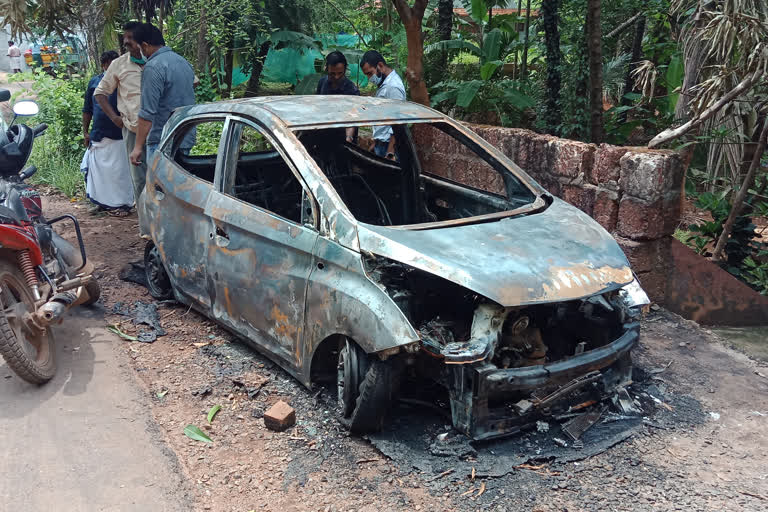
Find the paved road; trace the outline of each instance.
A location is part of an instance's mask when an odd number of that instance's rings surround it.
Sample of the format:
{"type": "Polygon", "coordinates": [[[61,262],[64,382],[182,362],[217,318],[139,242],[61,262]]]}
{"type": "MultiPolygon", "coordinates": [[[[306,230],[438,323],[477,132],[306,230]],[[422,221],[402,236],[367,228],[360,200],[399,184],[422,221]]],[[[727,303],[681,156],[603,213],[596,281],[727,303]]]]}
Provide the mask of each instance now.
{"type": "Polygon", "coordinates": [[[161,436],[152,423],[146,401],[129,370],[119,363],[123,354],[116,353],[115,344],[120,342],[103,328],[105,322],[97,311],[79,307],[55,331],[58,350],[58,371],[54,380],[41,387],[32,386],[17,378],[0,358],[0,459],[0,511],[64,510],[69,511],[164,511],[191,510],[174,457],[158,440],[161,436]]]}

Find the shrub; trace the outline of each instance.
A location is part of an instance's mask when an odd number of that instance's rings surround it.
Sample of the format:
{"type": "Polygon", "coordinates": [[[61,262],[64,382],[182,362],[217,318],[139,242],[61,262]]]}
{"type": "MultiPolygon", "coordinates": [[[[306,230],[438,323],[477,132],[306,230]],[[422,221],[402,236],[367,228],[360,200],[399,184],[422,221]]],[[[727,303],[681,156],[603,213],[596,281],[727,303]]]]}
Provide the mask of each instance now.
{"type": "Polygon", "coordinates": [[[87,83],[84,77],[74,77],[67,79],[55,78],[39,70],[34,76],[32,91],[41,110],[35,118],[28,121],[31,126],[42,122],[48,124],[48,129],[42,137],[36,140],[29,163],[38,166],[38,172],[32,179],[32,183],[40,183],[52,186],[71,197],[81,194],[84,188],[83,178],[79,166],[83,155],[82,114],[83,99],[87,83]]]}

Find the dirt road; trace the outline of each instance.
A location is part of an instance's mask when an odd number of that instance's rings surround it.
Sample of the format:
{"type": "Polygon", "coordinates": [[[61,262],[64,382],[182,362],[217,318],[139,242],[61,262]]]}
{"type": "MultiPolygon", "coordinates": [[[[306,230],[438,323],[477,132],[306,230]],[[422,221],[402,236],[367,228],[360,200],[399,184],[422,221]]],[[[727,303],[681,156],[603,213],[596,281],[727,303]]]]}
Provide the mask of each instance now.
{"type": "Polygon", "coordinates": [[[4,363],[0,361],[0,428],[3,454],[0,458],[0,511],[58,510],[77,511],[175,511],[190,510],[175,457],[165,446],[129,367],[117,346],[120,342],[104,329],[103,315],[97,310],[82,309],[78,314],[70,316],[55,330],[59,370],[54,380],[42,387],[29,385],[14,375],[4,363]]]}

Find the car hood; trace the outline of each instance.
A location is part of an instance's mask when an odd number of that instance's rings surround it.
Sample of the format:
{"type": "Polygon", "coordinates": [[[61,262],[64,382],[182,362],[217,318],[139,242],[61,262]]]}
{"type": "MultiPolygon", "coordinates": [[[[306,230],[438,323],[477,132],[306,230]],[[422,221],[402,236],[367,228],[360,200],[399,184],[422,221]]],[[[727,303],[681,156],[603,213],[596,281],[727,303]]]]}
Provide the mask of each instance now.
{"type": "Polygon", "coordinates": [[[497,221],[422,230],[415,230],[359,224],[358,234],[361,251],[389,258],[444,278],[482,295],[506,307],[572,300],[619,288],[635,279],[625,256],[610,234],[586,214],[557,198],[546,210],[532,215],[507,218],[497,221]]]}

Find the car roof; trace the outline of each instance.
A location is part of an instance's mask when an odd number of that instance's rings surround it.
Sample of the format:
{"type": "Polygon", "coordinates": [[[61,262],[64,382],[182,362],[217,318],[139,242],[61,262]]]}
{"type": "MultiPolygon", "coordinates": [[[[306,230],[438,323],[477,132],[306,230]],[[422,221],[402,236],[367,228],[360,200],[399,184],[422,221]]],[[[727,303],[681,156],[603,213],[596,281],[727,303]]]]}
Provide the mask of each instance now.
{"type": "MultiPolygon", "coordinates": [[[[318,95],[296,96],[290,95],[250,98],[218,102],[205,105],[206,112],[225,111],[235,111],[246,113],[251,109],[262,109],[268,111],[277,117],[291,129],[354,123],[407,122],[446,120],[444,115],[432,109],[416,103],[375,97],[336,95],[318,95]]],[[[199,106],[194,111],[201,111],[199,106]]]]}

